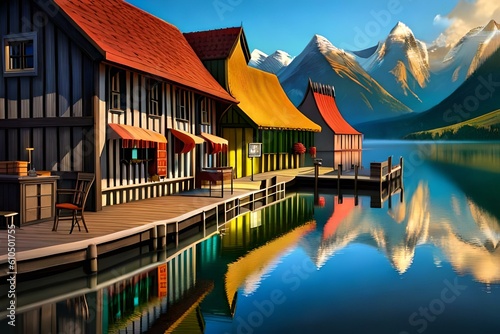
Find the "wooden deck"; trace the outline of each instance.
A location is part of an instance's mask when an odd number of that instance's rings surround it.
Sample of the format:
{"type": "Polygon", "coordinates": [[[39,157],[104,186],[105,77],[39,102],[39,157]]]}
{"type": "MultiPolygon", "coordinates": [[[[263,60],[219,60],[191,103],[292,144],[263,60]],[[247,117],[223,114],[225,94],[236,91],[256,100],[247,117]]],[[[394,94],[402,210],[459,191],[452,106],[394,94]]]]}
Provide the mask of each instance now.
{"type": "MultiPolygon", "coordinates": [[[[205,188],[178,194],[105,207],[100,212],[85,212],[89,233],[76,229],[69,235],[70,221],[61,221],[56,232],[52,231],[52,222],[44,222],[15,229],[14,239],[9,238],[8,230],[0,230],[0,277],[5,276],[12,272],[19,274],[77,262],[89,262],[90,271],[96,271],[97,256],[128,246],[149,241],[154,249],[165,247],[168,235],[175,235],[177,243],[179,232],[195,223],[203,223],[203,227],[208,216],[214,218],[219,226],[243,212],[267,205],[284,198],[286,184],[290,185],[304,178],[310,185],[316,173],[314,166],[259,174],[253,175],[253,182],[249,176],[234,181],[234,193],[224,186],[224,197],[218,197],[221,188],[212,187],[213,197],[209,197],[209,189],[205,188]],[[8,260],[8,247],[15,247],[15,268],[9,268],[8,260]]],[[[333,168],[322,167],[318,170],[322,185],[334,180],[354,180],[355,176],[350,172],[339,175],[333,168]]],[[[394,166],[391,174],[378,178],[359,173],[356,181],[380,184],[393,177],[401,176],[401,167],[394,166]]]]}

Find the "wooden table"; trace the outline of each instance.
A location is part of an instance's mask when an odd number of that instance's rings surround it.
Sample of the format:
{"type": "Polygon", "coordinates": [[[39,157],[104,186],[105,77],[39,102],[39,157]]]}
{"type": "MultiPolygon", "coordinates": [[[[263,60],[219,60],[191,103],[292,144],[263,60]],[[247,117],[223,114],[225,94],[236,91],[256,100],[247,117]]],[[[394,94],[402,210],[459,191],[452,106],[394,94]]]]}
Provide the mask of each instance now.
{"type": "Polygon", "coordinates": [[[209,181],[209,194],[211,197],[212,188],[211,190],[212,183],[221,182],[221,194],[220,198],[224,196],[224,181],[230,180],[231,184],[231,194],[233,194],[233,167],[213,167],[209,168],[203,168],[200,174],[201,181],[209,181]]]}

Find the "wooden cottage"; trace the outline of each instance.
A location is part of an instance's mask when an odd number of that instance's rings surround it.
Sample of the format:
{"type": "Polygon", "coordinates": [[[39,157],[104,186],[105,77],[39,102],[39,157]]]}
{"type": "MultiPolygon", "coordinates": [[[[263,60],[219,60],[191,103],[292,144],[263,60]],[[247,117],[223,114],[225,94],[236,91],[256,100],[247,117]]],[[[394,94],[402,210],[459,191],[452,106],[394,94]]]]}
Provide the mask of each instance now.
{"type": "Polygon", "coordinates": [[[217,162],[213,155],[227,147],[227,141],[217,136],[216,121],[230,105],[237,102],[214,78],[204,66],[182,34],[176,27],[121,0],[92,1],[88,0],[9,0],[0,2],[0,34],[2,38],[2,67],[0,73],[0,161],[28,160],[26,148],[33,147],[32,165],[38,170],[47,170],[65,177],[74,176],[78,171],[95,172],[96,180],[91,196],[93,208],[174,193],[194,187],[197,170],[203,167],[213,167],[217,162]]]}
{"type": "Polygon", "coordinates": [[[362,160],[362,153],[363,135],[351,126],[342,116],[336,104],[334,87],[310,81],[307,91],[303,100],[298,108],[305,115],[322,127],[321,133],[315,133],[316,157],[323,159],[323,165],[337,167],[342,164],[342,170],[348,170],[354,165],[361,166],[362,160]]]}
{"type": "Polygon", "coordinates": [[[294,144],[301,143],[307,148],[314,146],[314,133],[319,132],[321,128],[302,114],[290,101],[283,90],[276,75],[248,66],[250,54],[244,32],[241,27],[186,33],[186,38],[210,72],[231,95],[239,101],[238,105],[232,105],[222,116],[219,121],[218,134],[229,141],[227,164],[234,167],[237,177],[248,176],[252,171],[251,160],[248,156],[248,144],[253,142],[262,143],[262,157],[254,160],[253,172],[264,172],[282,169],[298,167],[298,159],[293,150],[294,144]]]}

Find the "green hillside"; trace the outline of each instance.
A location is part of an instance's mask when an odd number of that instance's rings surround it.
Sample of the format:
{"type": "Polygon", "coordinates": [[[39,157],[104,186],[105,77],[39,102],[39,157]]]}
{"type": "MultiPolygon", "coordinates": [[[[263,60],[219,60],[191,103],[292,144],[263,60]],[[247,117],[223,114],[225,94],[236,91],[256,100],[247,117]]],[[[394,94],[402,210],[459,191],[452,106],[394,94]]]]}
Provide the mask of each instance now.
{"type": "Polygon", "coordinates": [[[472,119],[452,125],[431,130],[415,132],[403,137],[406,139],[424,139],[443,140],[447,139],[464,140],[468,139],[471,140],[500,140],[500,109],[472,119]]]}

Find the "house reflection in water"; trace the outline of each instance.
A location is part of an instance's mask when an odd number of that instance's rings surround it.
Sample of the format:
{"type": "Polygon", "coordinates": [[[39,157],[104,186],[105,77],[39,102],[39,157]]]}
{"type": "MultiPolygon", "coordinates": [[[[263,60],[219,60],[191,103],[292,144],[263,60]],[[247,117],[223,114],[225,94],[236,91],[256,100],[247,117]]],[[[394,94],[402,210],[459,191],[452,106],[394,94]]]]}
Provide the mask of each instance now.
{"type": "MultiPolygon", "coordinates": [[[[247,252],[295,229],[310,229],[311,225],[303,224],[312,219],[314,207],[312,196],[303,196],[292,194],[276,204],[255,212],[249,212],[228,223],[222,234],[217,233],[203,240],[199,240],[160,262],[126,275],[118,274],[127,271],[116,267],[106,272],[99,273],[97,277],[88,277],[47,287],[47,278],[43,278],[38,281],[28,283],[33,286],[25,292],[20,287],[18,298],[18,313],[16,317],[16,328],[18,333],[137,333],[154,332],[163,333],[168,330],[175,330],[180,332],[203,333],[205,324],[203,316],[218,315],[231,318],[231,314],[223,283],[228,264],[247,253],[247,252]],[[40,289],[34,294],[32,290],[35,285],[45,286],[46,294],[40,289]],[[202,314],[200,306],[203,301],[207,313],[202,314]]],[[[5,312],[0,314],[0,333],[8,333],[9,327],[5,312]]],[[[153,254],[149,258],[159,258],[159,254],[153,254]]]]}
{"type": "MultiPolygon", "coordinates": [[[[458,219],[441,217],[431,206],[429,184],[421,181],[411,193],[408,201],[398,202],[387,210],[369,208],[369,198],[357,205],[352,197],[346,196],[340,204],[337,194],[321,194],[325,201],[324,206],[314,206],[314,194],[290,193],[284,200],[255,212],[249,212],[227,223],[221,231],[196,242],[162,260],[155,255],[149,257],[156,259],[148,265],[123,276],[119,269],[97,274],[101,281],[92,288],[76,286],[75,281],[48,289],[44,299],[32,286],[23,295],[21,282],[16,328],[19,333],[77,332],[86,333],[163,333],[167,331],[202,333],[209,325],[225,323],[231,326],[239,299],[258,292],[264,280],[278,270],[284,256],[297,248],[320,274],[329,260],[349,245],[361,244],[378,249],[388,260],[388,264],[400,275],[406,274],[414,263],[415,251],[421,244],[439,248],[442,257],[434,260],[449,263],[456,272],[471,275],[477,281],[485,283],[500,283],[500,221],[469,199],[451,197],[447,214],[452,212],[458,219]],[[58,296],[56,291],[66,291],[58,296]]],[[[4,312],[0,314],[0,333],[8,333],[8,327],[4,312]]],[[[47,279],[35,283],[41,286],[47,285],[47,279]]]]}

